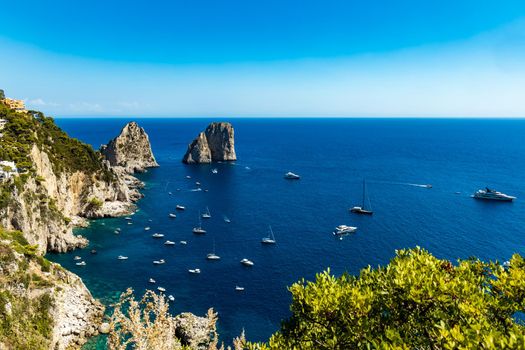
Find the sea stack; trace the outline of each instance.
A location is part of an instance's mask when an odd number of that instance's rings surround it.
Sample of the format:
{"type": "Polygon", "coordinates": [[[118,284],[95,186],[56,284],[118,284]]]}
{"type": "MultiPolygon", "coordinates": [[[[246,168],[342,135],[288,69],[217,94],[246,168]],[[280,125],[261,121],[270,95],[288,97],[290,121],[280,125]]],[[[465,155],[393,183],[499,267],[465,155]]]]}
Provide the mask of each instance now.
{"type": "Polygon", "coordinates": [[[142,172],[147,168],[159,166],[152,152],[148,134],[135,122],[130,122],[124,126],[119,136],[110,141],[108,144],[101,147],[101,152],[109,162],[112,167],[123,167],[127,173],[142,172]]]}
{"type": "Polygon", "coordinates": [[[217,161],[236,161],[236,156],[234,144],[234,130],[231,124],[226,122],[215,122],[210,124],[209,124],[205,131],[200,133],[188,146],[186,153],[183,158],[183,163],[190,164],[194,164],[209,163],[217,161]]]}

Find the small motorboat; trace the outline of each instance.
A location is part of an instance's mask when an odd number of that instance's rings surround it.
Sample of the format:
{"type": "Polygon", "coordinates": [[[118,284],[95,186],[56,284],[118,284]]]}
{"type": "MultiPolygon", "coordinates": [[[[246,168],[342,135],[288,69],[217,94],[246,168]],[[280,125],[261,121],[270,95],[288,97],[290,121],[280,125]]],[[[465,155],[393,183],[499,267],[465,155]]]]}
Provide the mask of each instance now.
{"type": "Polygon", "coordinates": [[[145,231],[149,231],[151,229],[149,226],[147,227],[144,228],[145,231]]]}
{"type": "Polygon", "coordinates": [[[131,222],[126,223],[129,225],[130,225],[134,224],[131,222]]]}
{"type": "Polygon", "coordinates": [[[175,242],[168,240],[163,244],[166,245],[175,245],[175,242]]]}
{"type": "Polygon", "coordinates": [[[79,266],[85,266],[86,264],[86,262],[84,261],[80,261],[82,262],[77,262],[76,265],[79,266]]]}
{"type": "Polygon", "coordinates": [[[204,189],[204,192],[208,192],[209,190],[208,189],[204,189]]]}
{"type": "Polygon", "coordinates": [[[159,259],[161,260],[157,260],[153,261],[154,266],[155,265],[158,265],[165,264],[165,260],[163,259],[159,259]]]}
{"type": "Polygon", "coordinates": [[[164,234],[159,233],[155,233],[151,236],[154,238],[163,238],[164,236],[164,234]]]}
{"type": "Polygon", "coordinates": [[[239,286],[235,286],[235,290],[238,291],[243,291],[246,289],[243,287],[239,286]]]}
{"type": "Polygon", "coordinates": [[[218,173],[218,169],[216,168],[215,168],[210,171],[214,174],[217,174],[218,173]]]}
{"type": "Polygon", "coordinates": [[[173,295],[169,295],[168,297],[169,301],[173,301],[171,302],[175,301],[175,297],[173,295]]]}
{"type": "Polygon", "coordinates": [[[182,245],[186,245],[187,243],[187,241],[181,240],[180,243],[182,245]]]}
{"type": "Polygon", "coordinates": [[[219,260],[221,259],[220,256],[219,256],[214,253],[208,253],[206,259],[209,260],[219,260]]]}
{"type": "Polygon", "coordinates": [[[503,267],[508,268],[512,265],[511,264],[510,261],[506,261],[502,263],[503,267]]]}
{"type": "Polygon", "coordinates": [[[431,184],[425,184],[424,187],[429,189],[433,187],[431,184]]]}
{"type": "Polygon", "coordinates": [[[193,233],[196,234],[205,234],[206,232],[205,228],[204,230],[200,225],[198,227],[194,227],[192,230],[193,233]]]}
{"type": "Polygon", "coordinates": [[[126,256],[119,255],[117,258],[119,260],[126,260],[129,258],[126,256]]]}
{"type": "Polygon", "coordinates": [[[300,176],[292,172],[287,172],[284,176],[285,179],[291,179],[296,180],[300,179],[300,176]]]}
{"type": "Polygon", "coordinates": [[[167,290],[165,288],[161,287],[157,287],[157,290],[160,292],[164,292],[167,290]]]}
{"type": "Polygon", "coordinates": [[[76,256],[75,255],[74,260],[80,260],[83,259],[79,256],[76,256]]]}
{"type": "Polygon", "coordinates": [[[195,182],[196,187],[197,186],[201,186],[201,183],[197,181],[198,182],[195,182]]]}
{"type": "Polygon", "coordinates": [[[187,179],[191,179],[191,176],[187,175],[186,178],[187,179]]]}
{"type": "Polygon", "coordinates": [[[171,218],[176,218],[176,214],[172,213],[169,213],[168,217],[169,216],[171,218]]]}
{"type": "Polygon", "coordinates": [[[202,271],[198,268],[194,268],[196,269],[189,269],[188,272],[192,274],[200,274],[201,272],[202,271]]]}
{"type": "Polygon", "coordinates": [[[152,278],[150,278],[148,282],[152,284],[155,284],[157,282],[152,278]]]}
{"type": "Polygon", "coordinates": [[[246,266],[253,266],[254,264],[251,260],[244,258],[239,262],[242,264],[246,266]]]}
{"type": "Polygon", "coordinates": [[[116,230],[115,229],[114,234],[118,234],[116,235],[120,234],[121,231],[120,230],[116,230]]]}
{"type": "Polygon", "coordinates": [[[172,192],[168,192],[169,195],[172,195],[172,192]]]}
{"type": "Polygon", "coordinates": [[[94,249],[93,248],[90,252],[90,254],[97,254],[97,251],[94,249]]]}
{"type": "Polygon", "coordinates": [[[185,206],[180,205],[176,205],[176,210],[181,210],[182,211],[186,209],[185,206]]]}
{"type": "Polygon", "coordinates": [[[130,217],[124,217],[126,218],[124,219],[129,221],[133,219],[130,217]]]}

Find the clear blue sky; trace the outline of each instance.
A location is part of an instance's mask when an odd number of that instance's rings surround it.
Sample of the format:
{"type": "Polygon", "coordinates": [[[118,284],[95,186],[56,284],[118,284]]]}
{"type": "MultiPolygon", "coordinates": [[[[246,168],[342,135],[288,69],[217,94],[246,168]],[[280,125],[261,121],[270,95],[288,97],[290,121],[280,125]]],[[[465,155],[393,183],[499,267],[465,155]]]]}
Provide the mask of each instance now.
{"type": "Polygon", "coordinates": [[[452,0],[432,1],[336,1],[282,0],[188,1],[0,1],[0,86],[11,96],[26,99],[29,106],[57,115],[275,116],[525,116],[524,92],[525,74],[525,1],[452,0]]]}

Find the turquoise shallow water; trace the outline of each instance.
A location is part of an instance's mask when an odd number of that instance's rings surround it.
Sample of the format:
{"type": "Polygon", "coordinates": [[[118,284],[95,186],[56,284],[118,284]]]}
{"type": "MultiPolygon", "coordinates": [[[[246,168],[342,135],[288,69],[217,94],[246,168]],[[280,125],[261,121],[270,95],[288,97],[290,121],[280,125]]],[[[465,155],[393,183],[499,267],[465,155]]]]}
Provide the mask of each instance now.
{"type": "MultiPolygon", "coordinates": [[[[210,306],[219,312],[219,331],[226,342],[244,329],[250,340],[264,340],[279,327],[280,320],[288,316],[290,297],[286,287],[303,277],[310,279],[329,266],[334,274],[357,273],[362,267],[387,263],[398,248],[422,246],[439,257],[454,259],[477,256],[483,259],[507,260],[513,252],[524,253],[525,183],[525,120],[323,119],[252,119],[234,120],[238,161],[232,164],[188,166],[179,162],[188,144],[210,121],[199,119],[139,119],[138,123],[148,131],[160,167],[139,176],[146,183],[145,198],[138,203],[139,210],[129,226],[123,218],[96,220],[89,228],[78,230],[92,241],[87,249],[48,257],[80,275],[95,296],[108,304],[129,286],[140,293],[147,287],[150,276],[177,298],[172,307],[173,313],[188,311],[203,315],[210,306]],[[469,195],[485,185],[519,197],[515,203],[494,203],[475,201],[469,195]],[[348,208],[360,202],[362,178],[367,179],[370,198],[375,212],[371,218],[349,214],[348,208]],[[208,206],[213,217],[203,222],[208,234],[196,237],[191,230],[198,220],[198,212],[208,206]],[[358,225],[359,231],[341,241],[333,238],[331,231],[338,224],[358,225]],[[163,241],[151,238],[152,232],[160,232],[172,241],[187,240],[187,245],[164,246],[163,241]],[[264,247],[259,241],[267,234],[267,225],[272,225],[278,244],[264,247]],[[285,181],[282,174],[290,170],[303,176],[300,181],[285,181]],[[221,261],[211,262],[204,258],[213,248],[213,240],[221,261]],[[184,204],[188,209],[171,220],[167,214],[175,211],[175,204],[184,204]],[[84,267],[74,266],[73,255],[81,255],[88,264],[84,267]],[[254,261],[253,268],[243,267],[239,262],[244,256],[254,261]],[[190,275],[187,270],[197,267],[203,271],[200,275],[190,275]],[[166,259],[166,264],[154,267],[152,260],[166,259]],[[208,191],[194,191],[196,180],[208,191]],[[235,284],[247,288],[243,293],[235,292],[235,284]],[[130,256],[128,261],[115,260],[118,255],[130,256]],[[432,183],[432,190],[414,185],[432,183]],[[233,222],[226,224],[222,215],[227,215],[233,222]],[[118,226],[123,230],[118,236],[113,233],[118,226]],[[95,247],[97,255],[88,254],[95,247]]],[[[58,124],[71,135],[97,147],[117,135],[127,119],[57,119],[58,124]]]]}

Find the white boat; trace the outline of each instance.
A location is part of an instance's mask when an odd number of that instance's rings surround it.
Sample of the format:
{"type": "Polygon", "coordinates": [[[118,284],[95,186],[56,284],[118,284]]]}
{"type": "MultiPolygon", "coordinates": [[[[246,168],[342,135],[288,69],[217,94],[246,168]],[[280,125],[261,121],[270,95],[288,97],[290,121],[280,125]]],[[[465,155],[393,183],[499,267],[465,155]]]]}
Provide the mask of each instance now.
{"type": "Polygon", "coordinates": [[[164,236],[164,234],[159,233],[155,233],[151,236],[154,238],[163,238],[164,236]]]}
{"type": "Polygon", "coordinates": [[[506,261],[502,263],[503,267],[508,268],[511,266],[510,261],[506,261]]]}
{"type": "Polygon", "coordinates": [[[284,176],[285,179],[296,179],[294,180],[300,179],[300,176],[292,172],[287,172],[284,176]]]}
{"type": "Polygon", "coordinates": [[[254,264],[251,260],[244,258],[239,262],[242,264],[246,266],[253,266],[254,264]]]}
{"type": "Polygon", "coordinates": [[[185,210],[186,209],[185,206],[180,205],[176,205],[176,210],[185,210]]]}
{"type": "Polygon", "coordinates": [[[356,232],[357,231],[357,227],[350,226],[346,225],[340,225],[336,227],[333,233],[335,235],[342,235],[356,232]]]}
{"type": "Polygon", "coordinates": [[[197,181],[198,182],[195,182],[196,187],[197,186],[201,186],[201,183],[197,181]]]}
{"type": "Polygon", "coordinates": [[[218,169],[216,168],[215,168],[210,171],[214,174],[217,174],[218,173],[218,169]]]}
{"type": "Polygon", "coordinates": [[[169,195],[172,195],[172,192],[168,192],[169,195]]]}
{"type": "Polygon", "coordinates": [[[221,259],[220,256],[216,255],[215,248],[215,241],[214,239],[213,245],[213,249],[212,253],[207,254],[206,260],[219,260],[221,259]]]}
{"type": "Polygon", "coordinates": [[[187,175],[186,178],[187,179],[191,179],[191,176],[187,175]]]}
{"type": "Polygon", "coordinates": [[[165,264],[165,260],[163,259],[159,259],[161,260],[157,260],[153,261],[153,264],[158,265],[165,264]]]}
{"type": "Polygon", "coordinates": [[[362,205],[360,206],[354,206],[349,210],[353,213],[359,214],[372,215],[373,214],[373,210],[372,212],[371,207],[370,201],[366,194],[366,183],[364,179],[363,181],[363,186],[362,201],[362,205]],[[365,203],[368,198],[368,205],[369,209],[366,209],[365,204],[367,203],[365,203]]]}
{"type": "Polygon", "coordinates": [[[181,241],[180,242],[181,245],[186,245],[187,243],[188,242],[183,240],[181,241]]]}
{"type": "Polygon", "coordinates": [[[129,258],[126,256],[119,255],[117,258],[119,260],[126,260],[129,258]]]}
{"type": "Polygon", "coordinates": [[[211,214],[208,207],[206,207],[206,212],[201,214],[201,217],[207,219],[211,218],[211,214]]]}
{"type": "Polygon", "coordinates": [[[479,199],[489,200],[502,201],[512,201],[517,198],[516,197],[505,194],[498,191],[493,190],[486,187],[484,190],[482,189],[479,190],[471,196],[474,198],[479,199]]]}
{"type": "Polygon", "coordinates": [[[236,286],[235,289],[237,291],[244,291],[245,289],[245,288],[240,286],[236,286]]]}
{"type": "Polygon", "coordinates": [[[161,292],[165,292],[167,290],[165,288],[161,287],[157,287],[157,290],[161,292]]]}
{"type": "Polygon", "coordinates": [[[192,231],[195,234],[205,234],[206,232],[206,230],[202,228],[201,218],[199,215],[199,224],[198,226],[193,228],[192,231]]]}
{"type": "Polygon", "coordinates": [[[148,227],[144,227],[146,228],[143,230],[148,231],[151,229],[148,225],[148,227]]]}
{"type": "Polygon", "coordinates": [[[269,233],[268,237],[264,237],[261,242],[261,243],[266,244],[276,244],[276,242],[273,231],[270,225],[269,227],[269,233]]]}
{"type": "Polygon", "coordinates": [[[194,274],[200,274],[201,272],[202,271],[198,268],[194,268],[196,269],[189,269],[188,272],[194,274]]]}
{"type": "Polygon", "coordinates": [[[175,242],[168,240],[163,244],[166,245],[175,245],[175,242]]]}
{"type": "Polygon", "coordinates": [[[152,278],[150,278],[148,282],[152,284],[155,284],[157,282],[152,278]]]}
{"type": "Polygon", "coordinates": [[[119,230],[115,230],[114,233],[116,234],[120,234],[121,231],[119,230]]]}
{"type": "Polygon", "coordinates": [[[79,256],[76,256],[75,255],[74,260],[80,260],[83,259],[79,256]]]}
{"type": "Polygon", "coordinates": [[[131,222],[126,223],[129,225],[130,225],[134,224],[131,222]]]}
{"type": "Polygon", "coordinates": [[[172,213],[169,213],[169,217],[172,218],[176,218],[176,214],[172,213]]]}
{"type": "Polygon", "coordinates": [[[224,222],[229,223],[232,221],[226,216],[224,216],[224,222]]]}
{"type": "Polygon", "coordinates": [[[126,218],[124,219],[129,221],[133,219],[130,217],[124,217],[126,218]]]}
{"type": "Polygon", "coordinates": [[[168,298],[170,301],[175,301],[175,299],[173,295],[169,295],[168,298]]]}
{"type": "Polygon", "coordinates": [[[77,262],[76,265],[79,266],[85,266],[86,264],[86,262],[84,261],[80,261],[82,262],[77,262]]]}

